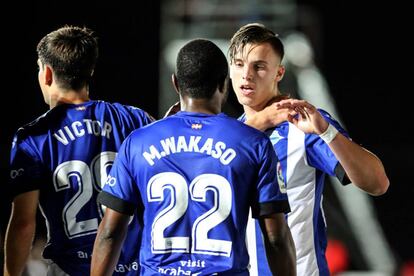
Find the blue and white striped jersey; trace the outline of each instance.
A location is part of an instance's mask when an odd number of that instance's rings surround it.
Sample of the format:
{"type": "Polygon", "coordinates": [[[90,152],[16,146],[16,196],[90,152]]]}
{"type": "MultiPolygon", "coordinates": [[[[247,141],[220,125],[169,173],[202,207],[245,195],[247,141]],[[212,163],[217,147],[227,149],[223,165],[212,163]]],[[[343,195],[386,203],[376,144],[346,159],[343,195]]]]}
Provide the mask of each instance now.
{"type": "MultiPolygon", "coordinates": [[[[97,202],[97,196],[102,184],[105,180],[118,150],[123,140],[135,129],[151,123],[152,119],[147,113],[140,109],[134,107],[122,105],[118,103],[112,104],[101,101],[89,101],[82,104],[65,104],[57,106],[29,124],[19,129],[14,137],[11,153],[11,187],[14,196],[26,192],[36,190],[40,190],[39,207],[45,219],[48,232],[48,241],[43,253],[44,258],[51,259],[69,275],[89,275],[92,250],[97,230],[103,214],[101,207],[97,202]]],[[[125,247],[117,268],[119,272],[138,269],[137,248],[131,247],[125,247]]],[[[137,223],[131,223],[130,232],[139,232],[127,237],[132,239],[131,243],[135,243],[141,229],[137,223]]]]}
{"type": "MultiPolygon", "coordinates": [[[[344,170],[328,146],[317,134],[306,134],[290,123],[286,122],[266,131],[272,143],[280,162],[282,174],[285,181],[291,212],[285,215],[291,231],[296,248],[297,260],[297,274],[302,276],[319,275],[329,275],[325,252],[327,243],[326,230],[326,224],[322,207],[324,181],[326,175],[336,176],[343,183],[348,185],[344,170]]],[[[258,275],[263,276],[272,275],[267,264],[260,228],[258,222],[251,219],[248,226],[248,245],[251,258],[251,276],[258,275]]],[[[325,111],[319,110],[326,120],[347,137],[348,135],[338,122],[325,111]]],[[[245,115],[241,115],[240,120],[245,121],[245,115]]]]}
{"type": "Polygon", "coordinates": [[[268,137],[263,133],[223,114],[214,115],[186,112],[181,112],[133,132],[124,142],[114,163],[106,184],[98,199],[103,204],[115,210],[131,215],[136,208],[140,210],[143,223],[142,243],[140,251],[141,275],[241,275],[249,275],[248,269],[249,259],[245,242],[248,213],[251,206],[254,218],[273,213],[290,211],[286,195],[280,192],[276,175],[277,158],[268,137]]]}

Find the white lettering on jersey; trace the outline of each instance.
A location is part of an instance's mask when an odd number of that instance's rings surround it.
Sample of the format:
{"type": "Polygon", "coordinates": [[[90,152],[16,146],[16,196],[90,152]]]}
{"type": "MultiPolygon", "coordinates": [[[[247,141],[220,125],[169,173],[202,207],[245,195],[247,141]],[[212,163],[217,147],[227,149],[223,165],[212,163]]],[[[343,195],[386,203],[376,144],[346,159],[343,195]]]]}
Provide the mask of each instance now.
{"type": "Polygon", "coordinates": [[[154,165],[154,160],[167,156],[171,154],[183,152],[196,152],[204,154],[209,155],[214,158],[219,160],[223,165],[228,165],[237,155],[235,150],[231,148],[227,148],[226,144],[222,141],[214,142],[214,138],[207,138],[203,144],[199,144],[202,137],[200,136],[190,136],[189,138],[184,136],[180,136],[176,137],[171,137],[161,140],[160,141],[160,147],[157,148],[155,145],[151,145],[147,151],[143,152],[143,156],[150,166],[154,165]]]}
{"type": "Polygon", "coordinates": [[[139,264],[137,262],[133,262],[129,264],[117,264],[115,268],[115,271],[119,273],[123,273],[133,271],[137,271],[139,267],[139,264]]]}
{"type": "MultiPolygon", "coordinates": [[[[206,264],[204,260],[203,261],[199,260],[189,260],[187,261],[180,261],[180,266],[176,267],[172,267],[164,268],[158,267],[158,271],[160,274],[171,275],[198,275],[202,273],[200,272],[196,273],[192,273],[192,271],[188,270],[188,271],[184,269],[188,268],[193,268],[195,267],[202,268],[206,267],[206,264]]],[[[215,274],[212,275],[216,275],[216,272],[215,274]]]]}
{"type": "Polygon", "coordinates": [[[84,121],[75,121],[70,124],[65,126],[57,131],[53,135],[58,141],[65,145],[69,145],[69,141],[74,141],[74,140],[83,136],[86,134],[98,136],[103,136],[110,140],[112,129],[112,125],[105,121],[103,127],[100,121],[93,120],[87,119],[82,120],[84,121]]]}

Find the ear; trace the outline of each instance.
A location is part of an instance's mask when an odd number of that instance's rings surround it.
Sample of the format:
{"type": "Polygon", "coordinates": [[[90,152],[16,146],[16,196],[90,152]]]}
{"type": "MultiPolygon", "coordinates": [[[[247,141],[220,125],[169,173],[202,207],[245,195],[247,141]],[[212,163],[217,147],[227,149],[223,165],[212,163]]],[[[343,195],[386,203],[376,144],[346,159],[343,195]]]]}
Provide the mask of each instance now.
{"type": "Polygon", "coordinates": [[[229,69],[229,78],[232,79],[233,77],[233,72],[232,67],[233,69],[232,62],[230,62],[228,63],[229,69]]]}
{"type": "Polygon", "coordinates": [[[220,93],[227,93],[229,82],[229,76],[224,77],[222,80],[219,81],[218,85],[218,89],[220,93]]]}
{"type": "Polygon", "coordinates": [[[47,65],[44,65],[44,80],[46,85],[51,86],[51,85],[53,81],[53,71],[51,67],[47,65]]]}
{"type": "Polygon", "coordinates": [[[178,81],[175,74],[172,74],[171,77],[172,82],[175,90],[177,94],[179,94],[178,81]]]}
{"type": "Polygon", "coordinates": [[[285,72],[285,67],[282,65],[280,65],[277,71],[276,80],[278,82],[279,82],[283,79],[285,72]]]}

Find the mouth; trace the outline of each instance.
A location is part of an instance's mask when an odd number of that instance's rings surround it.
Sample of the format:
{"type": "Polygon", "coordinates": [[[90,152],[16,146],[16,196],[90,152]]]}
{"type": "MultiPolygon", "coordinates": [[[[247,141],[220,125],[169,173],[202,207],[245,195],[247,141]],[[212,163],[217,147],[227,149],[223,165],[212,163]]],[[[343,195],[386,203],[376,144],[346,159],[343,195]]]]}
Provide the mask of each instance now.
{"type": "Polygon", "coordinates": [[[253,87],[249,85],[242,85],[240,86],[240,90],[242,94],[242,95],[247,96],[248,96],[254,93],[254,87],[253,87]]]}

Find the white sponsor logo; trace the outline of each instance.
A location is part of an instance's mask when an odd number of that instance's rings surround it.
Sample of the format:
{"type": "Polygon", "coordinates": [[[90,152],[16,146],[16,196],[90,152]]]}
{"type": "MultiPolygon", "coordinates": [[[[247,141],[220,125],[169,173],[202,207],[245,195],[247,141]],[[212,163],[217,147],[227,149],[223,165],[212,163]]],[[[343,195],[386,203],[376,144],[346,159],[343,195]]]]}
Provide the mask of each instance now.
{"type": "Polygon", "coordinates": [[[105,184],[110,186],[113,187],[116,183],[116,178],[111,176],[112,175],[108,175],[107,179],[105,183],[105,184]]]}
{"type": "Polygon", "coordinates": [[[119,273],[123,273],[131,271],[137,271],[139,267],[139,264],[137,262],[133,262],[129,264],[117,264],[115,268],[115,271],[119,273]]]}
{"type": "Polygon", "coordinates": [[[20,176],[24,173],[24,169],[22,168],[15,170],[11,170],[10,175],[11,178],[14,179],[19,176],[20,176]]]}
{"type": "MultiPolygon", "coordinates": [[[[188,268],[202,268],[206,267],[206,264],[204,260],[190,260],[186,261],[180,261],[180,266],[176,267],[158,268],[158,272],[161,274],[168,275],[187,275],[196,276],[201,274],[203,272],[193,272],[190,270],[185,270],[188,268]]],[[[217,273],[213,273],[212,275],[217,275],[217,273]]]]}

